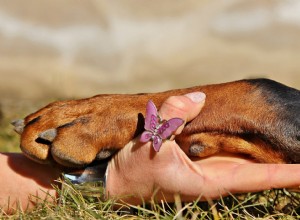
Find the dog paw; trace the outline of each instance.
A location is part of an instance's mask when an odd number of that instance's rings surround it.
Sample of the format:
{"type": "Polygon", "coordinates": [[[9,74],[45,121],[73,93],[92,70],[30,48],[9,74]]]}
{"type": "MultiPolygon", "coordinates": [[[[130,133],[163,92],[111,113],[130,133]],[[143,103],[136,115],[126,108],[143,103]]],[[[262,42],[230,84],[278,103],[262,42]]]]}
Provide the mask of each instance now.
{"type": "Polygon", "coordinates": [[[138,104],[132,102],[139,98],[125,98],[128,96],[108,95],[103,95],[81,100],[63,101],[55,102],[28,116],[23,120],[17,120],[12,123],[15,127],[16,131],[21,134],[21,149],[27,156],[34,160],[42,163],[46,163],[53,160],[65,166],[74,167],[84,166],[96,159],[103,159],[110,156],[114,152],[122,147],[134,137],[139,127],[138,123],[143,123],[137,114],[144,111],[145,105],[142,101],[138,104]]]}

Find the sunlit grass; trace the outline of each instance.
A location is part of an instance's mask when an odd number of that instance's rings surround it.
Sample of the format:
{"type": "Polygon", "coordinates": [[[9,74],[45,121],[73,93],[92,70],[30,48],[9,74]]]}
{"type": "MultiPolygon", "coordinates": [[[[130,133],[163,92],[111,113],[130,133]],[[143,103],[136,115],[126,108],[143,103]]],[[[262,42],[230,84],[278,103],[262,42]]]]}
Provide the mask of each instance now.
{"type": "MultiPolygon", "coordinates": [[[[151,202],[136,206],[121,203],[111,200],[103,202],[99,197],[87,196],[83,196],[81,192],[70,183],[63,183],[62,189],[55,187],[59,198],[53,198],[57,203],[40,200],[34,210],[28,211],[17,209],[15,214],[9,215],[0,211],[0,219],[92,219],[164,219],[168,220],[175,219],[201,219],[206,220],[231,219],[300,219],[299,193],[293,193],[286,190],[271,190],[258,193],[252,193],[236,196],[232,195],[215,201],[203,202],[196,201],[185,203],[181,202],[179,195],[175,195],[175,203],[167,203],[162,200],[156,203],[154,199],[151,202]],[[290,201],[288,204],[284,202],[284,206],[279,209],[278,205],[282,199],[290,201]]],[[[33,201],[39,201],[34,196],[33,201]]]]}
{"type": "Polygon", "coordinates": [[[13,127],[10,123],[10,121],[6,118],[4,119],[2,119],[0,123],[0,152],[20,152],[19,143],[19,137],[13,129],[13,127]]]}

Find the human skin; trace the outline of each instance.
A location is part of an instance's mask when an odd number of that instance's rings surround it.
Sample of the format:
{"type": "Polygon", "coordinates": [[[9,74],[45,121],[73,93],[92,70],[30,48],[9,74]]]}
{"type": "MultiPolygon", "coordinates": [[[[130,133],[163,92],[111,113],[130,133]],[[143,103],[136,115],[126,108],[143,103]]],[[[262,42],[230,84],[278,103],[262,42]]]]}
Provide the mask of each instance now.
{"type": "MultiPolygon", "coordinates": [[[[274,188],[300,187],[300,164],[260,164],[238,155],[230,154],[221,154],[203,159],[188,157],[174,141],[165,141],[159,152],[155,152],[150,143],[140,143],[137,138],[129,143],[113,157],[108,166],[107,189],[108,197],[117,199],[121,198],[131,204],[139,204],[143,201],[149,201],[157,188],[157,199],[165,199],[170,202],[174,201],[174,193],[180,193],[182,201],[191,201],[200,197],[203,199],[214,198],[231,193],[254,192],[274,188]]],[[[28,159],[23,154],[2,153],[0,157],[1,176],[0,187],[0,207],[7,211],[7,202],[10,197],[10,207],[15,207],[18,202],[23,209],[35,207],[35,202],[29,202],[30,195],[36,195],[43,199],[47,196],[45,191],[55,198],[56,193],[52,186],[64,170],[56,166],[38,164],[28,159]]],[[[185,96],[176,96],[168,98],[158,112],[164,120],[176,117],[182,118],[187,122],[197,116],[204,104],[205,95],[196,93],[185,96]]],[[[176,134],[181,132],[183,126],[177,130],[176,134]]],[[[55,202],[48,195],[48,200],[55,202]]]]}
{"type": "Polygon", "coordinates": [[[23,210],[30,209],[34,207],[36,203],[36,196],[42,199],[41,201],[46,198],[50,201],[53,201],[53,196],[55,199],[56,193],[51,184],[55,184],[60,175],[62,171],[59,167],[46,165],[38,164],[25,157],[23,154],[17,153],[0,153],[0,174],[1,178],[0,185],[0,207],[3,207],[4,212],[13,212],[18,206],[23,210]]]}

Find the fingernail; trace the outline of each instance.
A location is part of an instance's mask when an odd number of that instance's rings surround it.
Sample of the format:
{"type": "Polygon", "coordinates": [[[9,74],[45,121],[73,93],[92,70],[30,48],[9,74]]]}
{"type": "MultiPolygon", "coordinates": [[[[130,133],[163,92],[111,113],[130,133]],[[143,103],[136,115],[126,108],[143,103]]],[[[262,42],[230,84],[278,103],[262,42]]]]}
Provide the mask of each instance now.
{"type": "Polygon", "coordinates": [[[185,95],[187,97],[194,102],[197,103],[203,102],[205,100],[206,96],[203,92],[192,92],[194,93],[189,93],[185,95]]]}

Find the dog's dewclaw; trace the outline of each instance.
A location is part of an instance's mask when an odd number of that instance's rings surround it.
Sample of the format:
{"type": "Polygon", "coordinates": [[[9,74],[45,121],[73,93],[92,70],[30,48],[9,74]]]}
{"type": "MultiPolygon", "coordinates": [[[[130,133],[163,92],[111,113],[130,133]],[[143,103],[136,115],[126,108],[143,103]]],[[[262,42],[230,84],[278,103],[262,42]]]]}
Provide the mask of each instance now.
{"type": "Polygon", "coordinates": [[[189,152],[191,156],[197,156],[202,152],[204,151],[204,146],[200,145],[193,145],[189,148],[189,152]]]}
{"type": "Polygon", "coordinates": [[[10,123],[14,126],[14,132],[15,130],[18,134],[22,134],[22,133],[24,129],[25,124],[24,123],[24,119],[16,119],[18,120],[14,120],[10,123]]]}
{"type": "Polygon", "coordinates": [[[54,140],[57,135],[57,130],[54,128],[50,129],[49,129],[39,134],[38,137],[44,140],[51,142],[54,140]]]}

